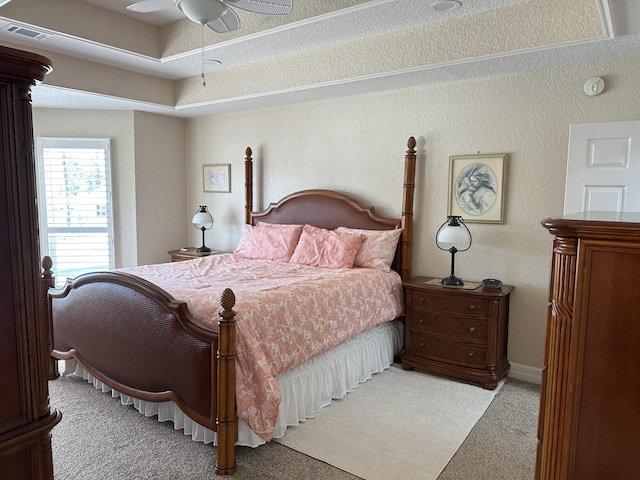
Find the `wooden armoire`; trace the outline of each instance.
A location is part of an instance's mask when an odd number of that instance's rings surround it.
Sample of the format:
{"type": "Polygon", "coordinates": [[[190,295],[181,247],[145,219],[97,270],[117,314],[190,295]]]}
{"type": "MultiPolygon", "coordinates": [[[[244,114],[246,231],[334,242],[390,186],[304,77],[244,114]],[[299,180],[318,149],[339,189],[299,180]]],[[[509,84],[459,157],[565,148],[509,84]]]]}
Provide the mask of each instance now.
{"type": "Polygon", "coordinates": [[[47,358],[48,329],[43,321],[44,306],[41,288],[33,133],[30,90],[36,81],[42,81],[51,68],[51,62],[45,57],[22,51],[0,46],[0,252],[0,371],[0,480],[53,479],[51,440],[51,429],[61,420],[61,413],[49,406],[47,358]]]}
{"type": "Polygon", "coordinates": [[[544,220],[542,224],[554,236],[548,319],[539,421],[536,480],[603,480],[640,480],[640,213],[615,213],[591,212],[544,220]]]}

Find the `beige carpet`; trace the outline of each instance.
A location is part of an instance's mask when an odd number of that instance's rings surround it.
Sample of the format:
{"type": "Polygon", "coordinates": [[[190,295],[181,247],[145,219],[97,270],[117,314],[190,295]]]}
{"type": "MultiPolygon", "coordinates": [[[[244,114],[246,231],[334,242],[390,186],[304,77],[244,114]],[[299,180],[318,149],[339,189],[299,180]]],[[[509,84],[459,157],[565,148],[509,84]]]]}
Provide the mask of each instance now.
{"type": "Polygon", "coordinates": [[[295,427],[290,427],[278,442],[295,450],[328,463],[367,480],[417,479],[428,480],[437,478],[495,397],[499,388],[492,391],[416,371],[406,371],[395,365],[360,386],[343,398],[317,413],[315,417],[295,427]]]}

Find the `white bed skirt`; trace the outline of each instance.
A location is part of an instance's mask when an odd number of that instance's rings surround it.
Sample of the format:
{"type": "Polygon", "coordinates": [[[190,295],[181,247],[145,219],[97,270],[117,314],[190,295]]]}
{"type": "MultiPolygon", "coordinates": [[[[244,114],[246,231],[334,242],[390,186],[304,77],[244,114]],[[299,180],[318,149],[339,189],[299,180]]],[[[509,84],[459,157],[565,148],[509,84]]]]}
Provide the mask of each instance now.
{"type": "MultiPolygon", "coordinates": [[[[299,366],[276,376],[276,380],[281,390],[281,403],[273,438],[281,438],[288,426],[297,425],[331,403],[332,399],[341,398],[361,383],[371,378],[373,374],[382,371],[390,366],[403,345],[403,324],[398,319],[375,327],[363,333],[354,339],[327,352],[299,366]]],[[[193,421],[172,401],[162,402],[154,402],[144,401],[121,393],[100,382],[77,363],[75,374],[84,378],[96,388],[119,399],[123,405],[132,405],[141,413],[149,417],[157,416],[159,421],[172,421],[176,430],[181,429],[195,441],[217,445],[217,433],[193,421]]],[[[239,420],[237,445],[256,447],[266,442],[255,434],[244,421],[239,420]]]]}

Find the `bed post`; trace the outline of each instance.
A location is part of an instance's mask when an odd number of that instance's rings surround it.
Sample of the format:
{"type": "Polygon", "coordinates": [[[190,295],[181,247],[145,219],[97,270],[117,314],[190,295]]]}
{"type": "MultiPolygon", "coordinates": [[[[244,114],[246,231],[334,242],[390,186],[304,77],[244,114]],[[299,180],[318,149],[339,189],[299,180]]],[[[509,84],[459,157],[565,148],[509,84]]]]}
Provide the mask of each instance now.
{"type": "Polygon", "coordinates": [[[48,292],[49,288],[55,287],[55,280],[51,269],[53,265],[52,259],[48,256],[43,256],[41,263],[42,270],[41,275],[41,295],[42,305],[41,316],[42,328],[45,333],[47,358],[46,362],[47,366],[47,376],[49,380],[57,379],[59,375],[57,365],[57,360],[50,355],[53,347],[53,332],[49,306],[48,292]]]}
{"type": "Polygon", "coordinates": [[[408,280],[411,276],[411,262],[413,218],[413,212],[415,181],[416,153],[415,149],[416,145],[416,139],[412,136],[408,140],[407,145],[408,149],[405,156],[403,196],[402,217],[401,256],[400,272],[402,280],[408,280]]]}
{"type": "Polygon", "coordinates": [[[246,154],[244,165],[245,165],[245,223],[250,225],[251,221],[251,214],[253,210],[253,174],[252,151],[250,147],[247,147],[245,152],[246,154]]]}
{"type": "Polygon", "coordinates": [[[238,425],[236,412],[235,397],[236,384],[235,379],[235,349],[236,339],[235,312],[232,308],[235,304],[235,296],[232,290],[228,288],[222,292],[220,303],[222,310],[219,314],[219,331],[217,361],[217,374],[218,378],[217,393],[217,412],[216,416],[217,432],[217,448],[216,475],[233,475],[236,471],[234,446],[237,439],[238,425]]]}

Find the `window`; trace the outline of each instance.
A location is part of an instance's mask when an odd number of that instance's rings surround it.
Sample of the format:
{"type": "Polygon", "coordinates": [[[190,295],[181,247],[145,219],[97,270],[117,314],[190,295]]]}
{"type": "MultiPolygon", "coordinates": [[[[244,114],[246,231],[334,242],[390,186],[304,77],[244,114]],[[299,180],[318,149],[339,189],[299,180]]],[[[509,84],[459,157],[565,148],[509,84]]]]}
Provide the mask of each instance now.
{"type": "Polygon", "coordinates": [[[38,203],[40,223],[40,238],[43,255],[49,255],[53,261],[53,268],[57,286],[63,285],[66,279],[88,272],[113,268],[113,247],[109,139],[54,138],[38,138],[38,203]]]}

